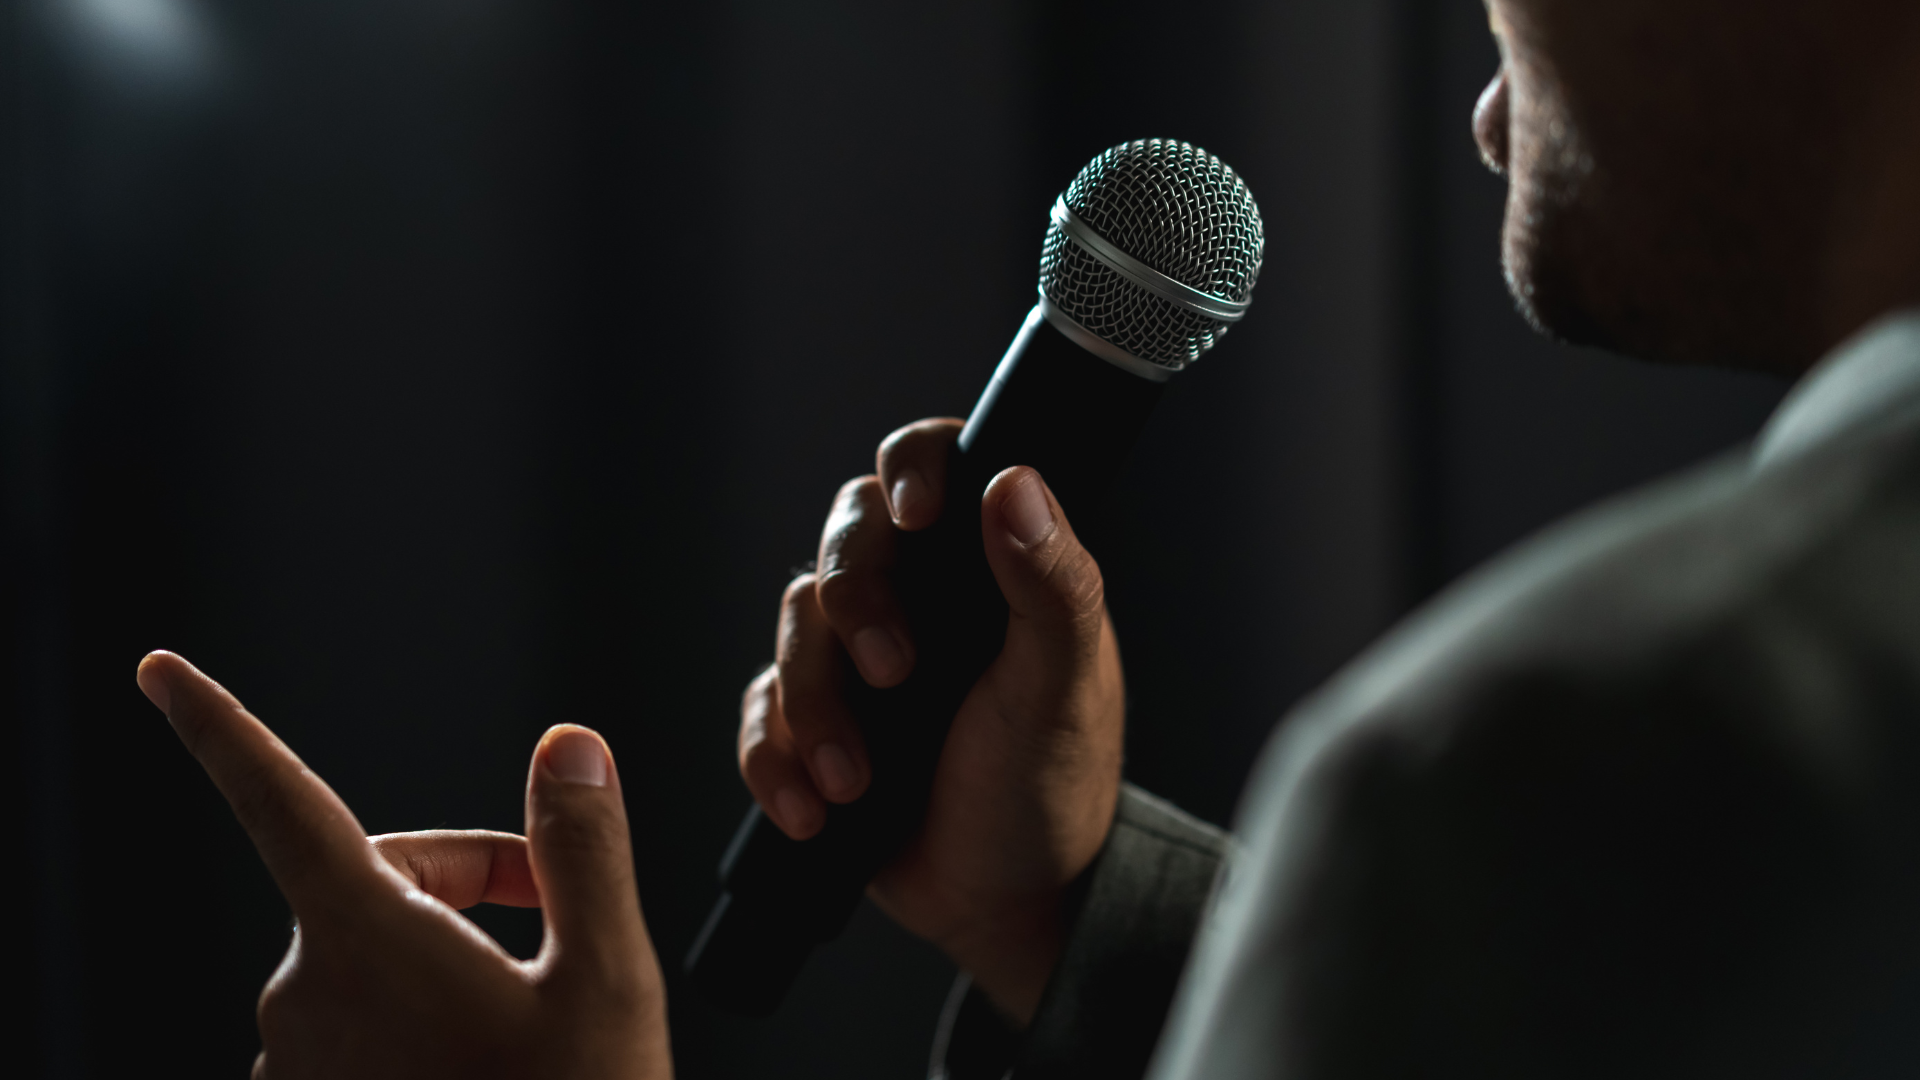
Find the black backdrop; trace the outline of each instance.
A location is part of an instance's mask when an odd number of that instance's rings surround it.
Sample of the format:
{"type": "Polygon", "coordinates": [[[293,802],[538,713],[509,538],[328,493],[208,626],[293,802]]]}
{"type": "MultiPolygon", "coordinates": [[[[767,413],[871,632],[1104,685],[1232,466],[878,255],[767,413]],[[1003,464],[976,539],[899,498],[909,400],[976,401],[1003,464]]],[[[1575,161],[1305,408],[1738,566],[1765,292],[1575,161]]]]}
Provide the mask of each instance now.
{"type": "MultiPolygon", "coordinates": [[[[60,0],[13,0],[4,29],[3,409],[6,676],[11,954],[32,1006],[9,1013],[8,1073],[104,1077],[154,1065],[238,1076],[255,1052],[251,1002],[287,941],[287,912],[220,799],[131,681],[145,650],[173,647],[224,681],[341,792],[371,830],[518,826],[526,754],[547,723],[572,719],[605,731],[622,763],[648,917],[665,958],[682,954],[712,894],[712,863],[745,802],[730,763],[736,693],[770,649],[774,603],[840,480],[865,469],[877,438],[908,418],[965,411],[1028,305],[1049,201],[1089,155],[1124,138],[1169,134],[1212,148],[1248,178],[1269,223],[1269,253],[1252,319],[1172,388],[1121,493],[1125,538],[1103,555],[1133,686],[1129,773],[1206,817],[1227,821],[1250,757],[1285,707],[1431,590],[1558,514],[1750,435],[1781,388],[1730,374],[1656,370],[1536,341],[1512,314],[1495,266],[1502,185],[1476,165],[1465,118],[1496,58],[1474,0],[1229,0],[1192,13],[1134,1],[626,5],[597,0],[60,0]]],[[[683,1076],[916,1075],[950,971],[936,954],[864,911],[772,1022],[733,1021],[676,992],[673,1031],[683,1076]]],[[[538,940],[537,915],[481,909],[475,916],[521,952],[538,940]]]]}

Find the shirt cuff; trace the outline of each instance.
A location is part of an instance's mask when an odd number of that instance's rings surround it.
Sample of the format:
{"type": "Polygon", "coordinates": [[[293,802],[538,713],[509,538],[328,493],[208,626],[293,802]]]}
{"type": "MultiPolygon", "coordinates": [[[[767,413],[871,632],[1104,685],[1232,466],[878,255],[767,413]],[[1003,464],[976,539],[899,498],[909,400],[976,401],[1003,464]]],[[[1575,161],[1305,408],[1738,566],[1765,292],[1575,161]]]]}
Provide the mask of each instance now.
{"type": "Polygon", "coordinates": [[[1102,850],[1069,894],[1070,924],[1066,945],[1028,1031],[1014,1033],[964,974],[957,980],[937,1029],[929,1075],[934,1080],[1061,1080],[1080,1077],[1126,1080],[1143,1076],[1156,1043],[1194,936],[1232,847],[1228,834],[1127,783],[1121,790],[1113,827],[1102,850]]]}

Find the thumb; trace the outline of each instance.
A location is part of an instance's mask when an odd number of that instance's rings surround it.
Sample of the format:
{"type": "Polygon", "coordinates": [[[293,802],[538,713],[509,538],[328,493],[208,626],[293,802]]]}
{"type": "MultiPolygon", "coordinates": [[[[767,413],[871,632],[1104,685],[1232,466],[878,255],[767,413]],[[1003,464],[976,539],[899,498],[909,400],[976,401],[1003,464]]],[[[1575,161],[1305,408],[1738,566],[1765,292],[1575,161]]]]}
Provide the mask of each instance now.
{"type": "Polygon", "coordinates": [[[1001,662],[1017,666],[1023,682],[1070,680],[1087,672],[1098,660],[1106,615],[1103,580],[1097,563],[1081,544],[1043,478],[1032,468],[1016,467],[1001,472],[987,487],[982,504],[983,542],[990,565],[1010,609],[1008,635],[1001,662]]]}
{"type": "Polygon", "coordinates": [[[527,787],[526,826],[529,859],[541,901],[547,933],[540,958],[553,978],[583,982],[596,991],[642,988],[633,980],[657,969],[638,903],[627,819],[611,753],[596,731],[565,723],[549,729],[535,749],[527,787]]]}

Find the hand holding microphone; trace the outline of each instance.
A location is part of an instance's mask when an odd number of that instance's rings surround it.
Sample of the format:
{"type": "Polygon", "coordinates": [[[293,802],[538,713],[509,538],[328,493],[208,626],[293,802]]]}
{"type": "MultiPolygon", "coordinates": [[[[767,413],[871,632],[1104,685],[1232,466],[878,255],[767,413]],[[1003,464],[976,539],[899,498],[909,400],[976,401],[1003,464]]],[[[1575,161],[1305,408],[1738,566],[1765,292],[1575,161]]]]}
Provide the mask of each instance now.
{"type": "Polygon", "coordinates": [[[881,450],[878,473],[842,488],[824,532],[817,571],[792,583],[783,602],[775,664],[750,687],[743,703],[740,765],[757,802],[721,861],[721,895],[686,961],[693,982],[715,1003],[745,1014],[771,1012],[816,944],[837,936],[865,887],[903,924],[942,946],[1014,1020],[1030,1015],[1059,948],[1060,891],[1098,854],[1117,794],[1123,689],[1097,568],[1080,541],[1099,532],[1099,500],[1169,378],[1209,349],[1246,313],[1265,244],[1259,213],[1243,182],[1217,158],[1187,143],[1141,139],[1096,156],[1055,203],[1042,251],[1039,297],[967,421],[926,421],[897,432],[881,450]],[[1067,524],[1061,505],[1073,506],[1079,529],[1067,524]]]}
{"type": "Polygon", "coordinates": [[[911,671],[913,640],[890,579],[899,535],[928,529],[944,514],[977,521],[993,578],[1008,604],[1004,648],[961,704],[940,758],[920,837],[873,881],[869,895],[902,926],[939,947],[969,972],[1000,1011],[1020,1024],[1030,1018],[1059,951],[1061,893],[1098,853],[1107,833],[1119,787],[1125,692],[1116,640],[1104,603],[1100,571],[1037,472],[1015,467],[996,477],[979,500],[946,492],[947,453],[961,428],[957,420],[929,420],[895,432],[879,449],[877,473],[848,483],[839,493],[822,536],[817,569],[794,580],[783,597],[774,664],[753,681],[743,699],[739,749],[742,772],[757,801],[788,836],[803,841],[821,830],[827,803],[850,803],[866,791],[866,744],[843,698],[847,676],[881,686],[898,685],[911,671]],[[888,668],[860,659],[860,643],[877,635],[899,643],[900,664],[888,668]],[[836,775],[835,757],[861,763],[850,783],[836,775]],[[845,671],[851,653],[857,675],[845,671]]]}

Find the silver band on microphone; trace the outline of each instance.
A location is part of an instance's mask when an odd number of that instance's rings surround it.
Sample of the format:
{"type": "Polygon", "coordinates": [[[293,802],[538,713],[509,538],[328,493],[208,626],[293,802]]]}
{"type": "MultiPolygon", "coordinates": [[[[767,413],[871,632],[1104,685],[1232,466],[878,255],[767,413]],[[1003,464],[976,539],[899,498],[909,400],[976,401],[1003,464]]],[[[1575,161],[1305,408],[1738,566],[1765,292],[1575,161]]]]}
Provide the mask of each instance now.
{"type": "Polygon", "coordinates": [[[1125,278],[1182,308],[1215,320],[1232,323],[1243,319],[1251,301],[1228,301],[1195,289],[1139,261],[1105,240],[1071,210],[1062,197],[1057,198],[1050,217],[1067,236],[1096,259],[1125,278]]]}

